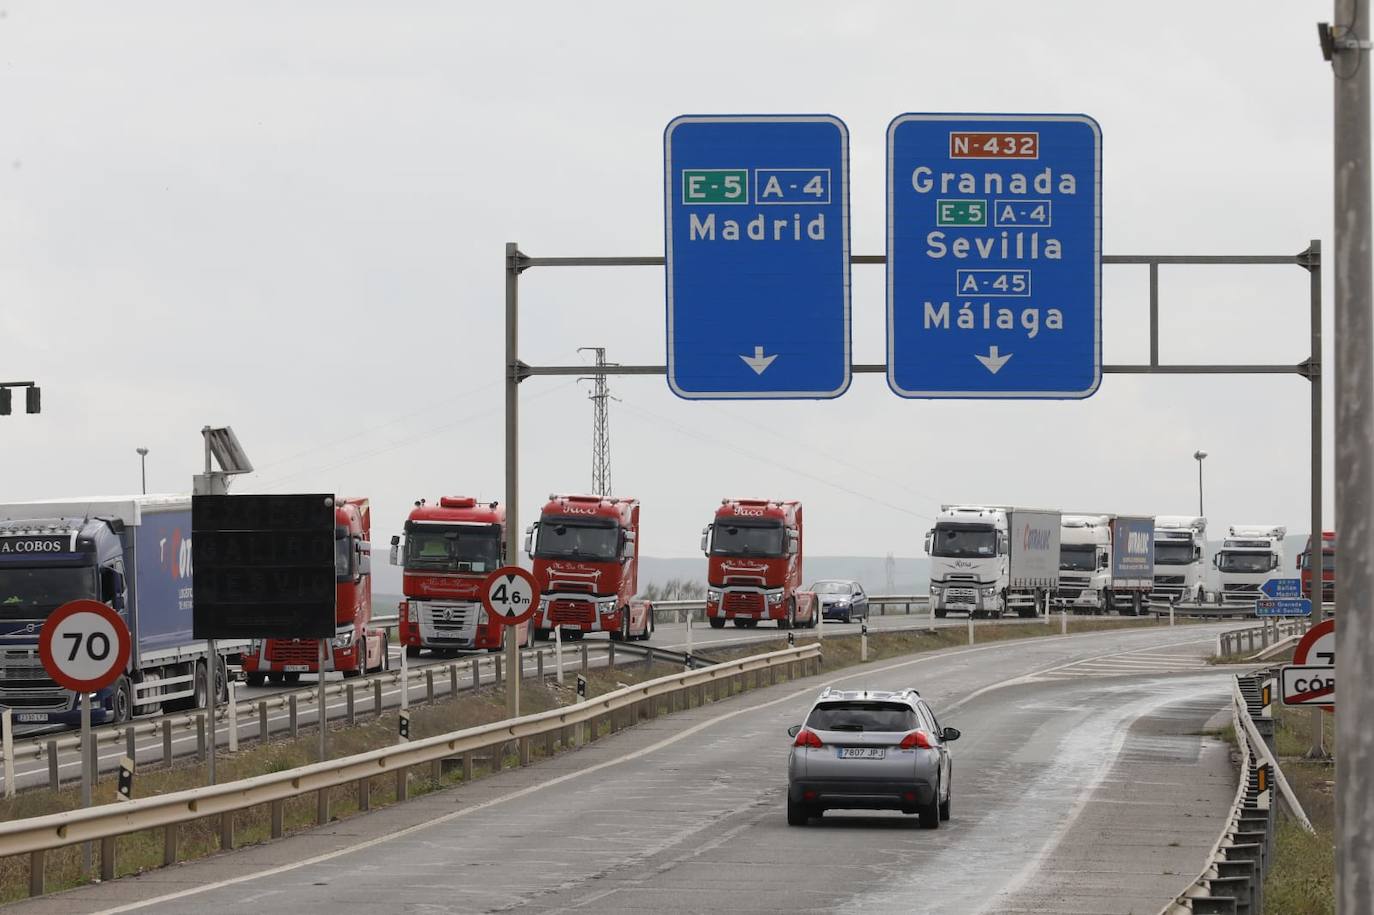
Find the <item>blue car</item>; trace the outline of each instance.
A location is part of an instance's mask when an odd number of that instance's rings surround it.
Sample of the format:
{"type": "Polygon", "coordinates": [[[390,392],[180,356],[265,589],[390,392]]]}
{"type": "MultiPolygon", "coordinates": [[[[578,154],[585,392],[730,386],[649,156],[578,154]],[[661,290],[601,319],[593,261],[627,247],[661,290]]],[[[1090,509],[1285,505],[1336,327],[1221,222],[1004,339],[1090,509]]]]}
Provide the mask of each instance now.
{"type": "Polygon", "coordinates": [[[869,606],[868,597],[859,582],[850,580],[820,580],[812,584],[808,589],[815,592],[821,611],[822,620],[838,620],[847,623],[858,620],[867,621],[869,614],[869,606]]]}

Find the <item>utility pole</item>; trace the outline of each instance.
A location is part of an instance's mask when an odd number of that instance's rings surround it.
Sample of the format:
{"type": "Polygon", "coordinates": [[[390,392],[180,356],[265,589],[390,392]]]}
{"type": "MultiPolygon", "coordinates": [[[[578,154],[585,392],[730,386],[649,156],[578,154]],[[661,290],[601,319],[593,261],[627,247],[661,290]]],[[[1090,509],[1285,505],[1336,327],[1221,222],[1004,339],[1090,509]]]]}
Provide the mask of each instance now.
{"type": "Polygon", "coordinates": [[[1193,454],[1198,463],[1198,473],[1199,517],[1205,517],[1205,513],[1203,505],[1203,471],[1202,462],[1207,456],[1206,452],[1199,450],[1193,454]]]}
{"type": "Polygon", "coordinates": [[[141,492],[146,495],[147,491],[146,478],[146,457],[149,453],[149,449],[145,447],[139,447],[135,450],[140,457],[141,463],[141,492]]]}
{"type": "MultiPolygon", "coordinates": [[[[1374,321],[1371,308],[1372,257],[1371,216],[1369,0],[1334,0],[1334,23],[1318,25],[1323,54],[1330,62],[1334,79],[1334,261],[1336,397],[1335,456],[1336,532],[1342,558],[1336,569],[1336,593],[1339,603],[1336,672],[1342,684],[1336,724],[1336,909],[1346,915],[1374,913],[1374,732],[1368,725],[1374,718],[1374,528],[1374,354],[1371,350],[1374,321]]],[[[1321,531],[1313,532],[1314,551],[1319,550],[1321,531]]]]}
{"type": "Polygon", "coordinates": [[[605,347],[580,347],[577,352],[592,351],[595,355],[597,368],[602,370],[591,376],[585,376],[579,381],[593,381],[593,391],[588,395],[594,406],[593,454],[592,467],[592,493],[609,498],[612,494],[610,458],[608,400],[614,399],[609,392],[605,368],[610,364],[605,361],[605,347]]]}

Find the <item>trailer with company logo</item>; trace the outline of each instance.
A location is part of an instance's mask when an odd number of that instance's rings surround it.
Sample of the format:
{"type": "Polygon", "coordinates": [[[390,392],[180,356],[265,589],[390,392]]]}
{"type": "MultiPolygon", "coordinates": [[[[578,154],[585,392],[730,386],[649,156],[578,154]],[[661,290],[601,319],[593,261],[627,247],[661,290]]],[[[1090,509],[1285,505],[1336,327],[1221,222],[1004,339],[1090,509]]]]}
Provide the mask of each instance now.
{"type": "MultiPolygon", "coordinates": [[[[93,722],[124,721],[137,714],[154,714],[170,708],[203,707],[209,654],[206,643],[192,638],[192,557],[191,496],[137,495],[0,505],[0,706],[11,707],[16,725],[76,725],[80,716],[78,695],[56,684],[46,672],[38,656],[38,637],[46,618],[60,606],[76,599],[92,599],[108,605],[123,618],[131,634],[131,653],[124,673],[110,686],[96,693],[91,709],[93,722]]],[[[216,684],[223,691],[225,664],[236,662],[247,642],[217,642],[216,684]]]]}
{"type": "Polygon", "coordinates": [[[931,557],[930,598],[934,616],[945,617],[950,611],[967,613],[972,617],[1000,617],[1011,610],[1023,617],[1034,617],[1048,612],[1051,597],[1058,589],[1060,570],[1061,516],[1058,511],[999,506],[944,505],[925,541],[925,550],[931,557]]]}

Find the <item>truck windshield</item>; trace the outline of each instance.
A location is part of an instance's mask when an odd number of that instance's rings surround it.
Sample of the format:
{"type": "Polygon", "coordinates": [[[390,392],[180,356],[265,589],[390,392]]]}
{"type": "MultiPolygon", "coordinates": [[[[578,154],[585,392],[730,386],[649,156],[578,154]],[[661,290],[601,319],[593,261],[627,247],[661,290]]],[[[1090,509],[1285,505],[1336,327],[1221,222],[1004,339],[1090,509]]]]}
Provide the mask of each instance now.
{"type": "Polygon", "coordinates": [[[716,521],[711,543],[711,556],[746,556],[779,557],[784,555],[784,532],[781,524],[740,524],[728,521],[716,521]]]}
{"type": "Polygon", "coordinates": [[[0,568],[0,619],[31,619],[44,616],[73,599],[96,599],[96,578],[94,569],[89,567],[67,567],[63,568],[0,568]]]}
{"type": "Polygon", "coordinates": [[[1270,571],[1272,564],[1272,555],[1267,553],[1222,552],[1218,554],[1218,569],[1223,572],[1238,573],[1257,573],[1270,571]]]}
{"type": "Polygon", "coordinates": [[[953,558],[970,558],[991,557],[997,555],[997,532],[991,527],[937,527],[934,532],[931,555],[936,557],[953,558]]]}
{"type": "Polygon", "coordinates": [[[1096,571],[1096,548],[1091,545],[1061,545],[1060,569],[1064,571],[1096,571]]]}
{"type": "Polygon", "coordinates": [[[604,562],[616,561],[618,555],[619,527],[613,524],[594,525],[583,522],[572,522],[559,519],[546,519],[540,522],[534,556],[541,558],[565,558],[604,562]]]}
{"type": "Polygon", "coordinates": [[[1188,565],[1194,561],[1193,550],[1191,543],[1162,541],[1157,540],[1155,544],[1155,565],[1188,565]]]}
{"type": "Polygon", "coordinates": [[[353,567],[353,557],[352,542],[346,531],[341,536],[336,532],[335,547],[336,581],[349,581],[352,577],[353,567]]]}
{"type": "MultiPolygon", "coordinates": [[[[1323,574],[1334,571],[1335,566],[1335,554],[1331,552],[1324,552],[1322,555],[1323,574]]],[[[1310,570],[1312,566],[1310,553],[1303,553],[1301,556],[1301,568],[1310,570]]]]}
{"type": "Polygon", "coordinates": [[[417,529],[407,532],[405,566],[414,569],[444,571],[490,572],[500,565],[501,553],[500,531],[497,525],[437,527],[431,529],[417,529]]]}

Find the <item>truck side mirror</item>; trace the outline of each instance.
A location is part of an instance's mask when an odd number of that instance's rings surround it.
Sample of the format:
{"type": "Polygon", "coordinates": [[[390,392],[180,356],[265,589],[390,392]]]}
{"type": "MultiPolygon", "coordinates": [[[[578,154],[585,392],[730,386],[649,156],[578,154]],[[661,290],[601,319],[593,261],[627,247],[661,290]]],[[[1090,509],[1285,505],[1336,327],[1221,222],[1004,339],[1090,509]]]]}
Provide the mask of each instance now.
{"type": "Polygon", "coordinates": [[[399,535],[393,535],[390,544],[390,564],[393,566],[399,565],[399,549],[400,539],[399,535]]]}
{"type": "Polygon", "coordinates": [[[931,554],[932,547],[932,543],[934,531],[932,530],[926,532],[924,539],[924,550],[927,555],[931,554]]]}
{"type": "MultiPolygon", "coordinates": [[[[1193,557],[1195,561],[1202,559],[1202,550],[1201,546],[1194,546],[1193,551],[1193,557]]],[[[1215,565],[1215,556],[1213,559],[1215,565]]]]}
{"type": "Polygon", "coordinates": [[[1007,534],[1003,533],[999,533],[998,538],[999,555],[1007,555],[1009,552],[1009,538],[1007,534]]]}
{"type": "Polygon", "coordinates": [[[637,538],[634,532],[624,532],[624,539],[622,543],[621,554],[622,561],[628,561],[634,559],[636,551],[636,542],[637,538]]]}
{"type": "Polygon", "coordinates": [[[712,529],[712,525],[708,525],[703,528],[701,533],[700,548],[704,554],[709,554],[709,546],[710,534],[712,529]]]}
{"type": "Polygon", "coordinates": [[[1211,562],[1212,566],[1219,569],[1219,564],[1218,562],[1220,554],[1217,554],[1212,557],[1211,562]]]}
{"type": "Polygon", "coordinates": [[[1271,570],[1277,569],[1279,565],[1279,560],[1277,556],[1271,556],[1270,569],[1271,570]]]}
{"type": "Polygon", "coordinates": [[[526,529],[524,550],[527,555],[532,555],[533,551],[534,538],[535,532],[539,524],[537,523],[531,525],[526,529]]]}
{"type": "Polygon", "coordinates": [[[799,551],[799,537],[795,531],[787,531],[787,538],[786,547],[788,555],[796,555],[799,551]]]}
{"type": "Polygon", "coordinates": [[[371,574],[371,545],[369,541],[357,540],[355,543],[355,549],[357,553],[357,560],[356,564],[357,572],[357,581],[360,582],[364,576],[371,574]]]}

